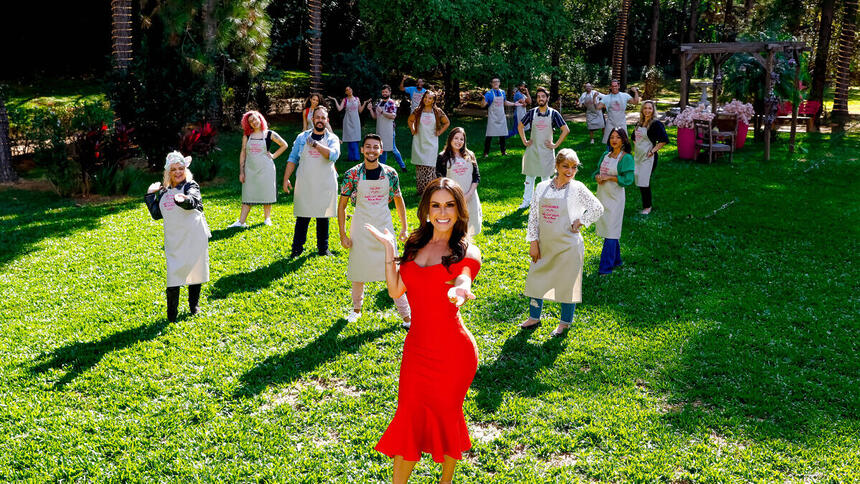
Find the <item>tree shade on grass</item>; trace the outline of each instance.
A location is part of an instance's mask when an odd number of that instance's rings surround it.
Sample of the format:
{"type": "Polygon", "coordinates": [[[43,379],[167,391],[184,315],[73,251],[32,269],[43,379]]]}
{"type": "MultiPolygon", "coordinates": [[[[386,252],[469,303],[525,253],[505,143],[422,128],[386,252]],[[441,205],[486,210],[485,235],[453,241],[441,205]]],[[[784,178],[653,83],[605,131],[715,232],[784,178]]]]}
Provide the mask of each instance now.
{"type": "MultiPolygon", "coordinates": [[[[654,213],[640,217],[638,192],[629,188],[622,246],[626,265],[610,277],[596,275],[601,241],[587,228],[583,297],[567,340],[549,338],[559,308],[547,303],[548,326],[526,335],[514,326],[526,317],[527,301],[521,294],[528,265],[524,211],[517,211],[522,189],[519,143],[513,142],[508,156],[480,159],[485,230],[476,238],[485,259],[474,289],[479,298],[464,305],[463,318],[477,340],[481,363],[464,405],[474,445],[456,474],[459,482],[688,481],[844,480],[860,467],[860,362],[856,316],[858,196],[846,174],[857,170],[857,136],[800,135],[801,154],[789,160],[784,144],[776,143],[771,163],[761,163],[761,145],[748,145],[728,164],[703,165],[681,162],[667,149],[654,176],[654,213]]],[[[137,198],[81,207],[46,193],[0,190],[0,320],[0,441],[0,480],[263,480],[293,482],[384,481],[389,475],[390,461],[372,449],[395,411],[400,353],[405,335],[381,283],[369,283],[363,318],[353,325],[344,322],[350,303],[346,251],[333,245],[337,256],[288,259],[293,221],[290,197],[281,196],[269,228],[252,212],[249,230],[224,231],[241,205],[236,170],[239,136],[222,137],[226,182],[202,187],[206,214],[215,236],[210,244],[212,281],[204,286],[201,314],[166,323],[162,231],[137,198]]],[[[587,184],[603,147],[588,145],[584,125],[575,125],[566,146],[576,149],[585,166],[576,177],[587,184]]],[[[414,176],[410,171],[401,180],[412,226],[416,226],[414,176]]],[[[484,122],[454,118],[454,125],[465,125],[473,146],[482,139],[484,122]]],[[[427,458],[417,465],[415,482],[430,481],[437,469],[427,458]]],[[[397,140],[406,155],[410,139],[401,121],[397,140]]],[[[274,126],[290,143],[297,126],[274,126]]]]}

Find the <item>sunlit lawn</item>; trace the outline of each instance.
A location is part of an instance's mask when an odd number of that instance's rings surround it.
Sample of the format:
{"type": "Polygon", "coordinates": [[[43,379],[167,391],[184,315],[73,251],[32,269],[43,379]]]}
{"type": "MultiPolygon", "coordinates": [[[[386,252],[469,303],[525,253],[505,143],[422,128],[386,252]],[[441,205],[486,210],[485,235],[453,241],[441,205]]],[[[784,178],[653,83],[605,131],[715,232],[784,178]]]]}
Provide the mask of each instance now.
{"type": "MultiPolygon", "coordinates": [[[[526,315],[526,299],[521,295],[527,270],[526,213],[516,210],[522,195],[519,142],[512,140],[508,157],[481,159],[484,232],[476,239],[485,259],[474,289],[478,299],[465,305],[462,316],[477,340],[481,364],[464,406],[474,445],[456,474],[458,482],[685,481],[841,481],[855,479],[860,465],[860,370],[856,257],[860,201],[853,182],[859,138],[801,135],[800,155],[791,159],[778,141],[772,162],[761,162],[761,145],[750,144],[728,162],[707,165],[678,161],[670,148],[654,174],[654,213],[640,217],[638,191],[628,188],[622,250],[625,266],[607,278],[595,274],[601,241],[588,228],[583,298],[567,340],[548,337],[559,308],[548,303],[547,325],[530,335],[515,328],[526,315]]],[[[39,191],[0,190],[0,355],[0,479],[44,481],[191,481],[380,482],[388,477],[390,461],[372,449],[395,411],[400,354],[405,335],[381,283],[370,284],[364,316],[357,324],[345,323],[350,304],[345,251],[337,246],[336,225],[332,224],[333,257],[288,259],[293,222],[291,197],[281,195],[269,228],[254,210],[247,230],[224,229],[238,215],[240,200],[236,170],[239,136],[223,136],[224,181],[203,186],[205,213],[214,233],[210,243],[211,282],[204,286],[202,314],[170,324],[165,319],[162,226],[150,219],[139,197],[81,206],[39,191]]],[[[602,148],[588,144],[583,125],[575,125],[569,143],[586,165],[577,178],[587,183],[602,148]]],[[[401,179],[412,225],[416,224],[414,170],[401,179]]],[[[484,122],[456,119],[467,127],[471,148],[481,148],[484,122]]],[[[416,482],[432,482],[437,469],[426,457],[416,469],[416,482]]],[[[401,123],[398,145],[407,157],[411,140],[401,123]]],[[[274,126],[291,141],[296,127],[274,126]]]]}

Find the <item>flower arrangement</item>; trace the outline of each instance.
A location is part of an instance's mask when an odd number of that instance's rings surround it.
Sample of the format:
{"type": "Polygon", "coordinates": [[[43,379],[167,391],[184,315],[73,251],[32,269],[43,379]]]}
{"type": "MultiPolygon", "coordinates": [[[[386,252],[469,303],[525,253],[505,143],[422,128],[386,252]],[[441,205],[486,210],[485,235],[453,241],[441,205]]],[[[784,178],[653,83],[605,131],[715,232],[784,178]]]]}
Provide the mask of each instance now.
{"type": "Polygon", "coordinates": [[[723,106],[723,111],[727,113],[733,113],[737,115],[738,121],[748,126],[755,113],[752,104],[748,103],[743,103],[735,99],[734,98],[731,102],[723,106]]]}
{"type": "Polygon", "coordinates": [[[694,129],[694,120],[701,120],[710,121],[714,118],[714,114],[711,112],[711,108],[700,103],[697,107],[688,106],[672,120],[668,122],[670,125],[674,125],[681,128],[694,129]]]}

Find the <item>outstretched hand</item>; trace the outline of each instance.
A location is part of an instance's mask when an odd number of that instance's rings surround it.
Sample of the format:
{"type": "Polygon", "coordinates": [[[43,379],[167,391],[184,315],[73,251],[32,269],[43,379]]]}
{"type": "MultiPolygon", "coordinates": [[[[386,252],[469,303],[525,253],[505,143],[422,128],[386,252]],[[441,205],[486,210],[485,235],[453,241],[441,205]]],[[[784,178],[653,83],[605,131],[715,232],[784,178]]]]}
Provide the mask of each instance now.
{"type": "Polygon", "coordinates": [[[161,183],[159,182],[153,182],[148,188],[147,193],[153,193],[157,191],[161,188],[161,183]]]}
{"type": "Polygon", "coordinates": [[[389,249],[392,255],[396,252],[396,242],[394,234],[386,228],[382,232],[372,225],[368,223],[363,226],[385,247],[388,253],[389,249]]]}
{"type": "Polygon", "coordinates": [[[448,296],[450,302],[458,308],[464,304],[466,300],[471,300],[476,298],[469,288],[454,286],[448,290],[447,296],[448,296]]]}

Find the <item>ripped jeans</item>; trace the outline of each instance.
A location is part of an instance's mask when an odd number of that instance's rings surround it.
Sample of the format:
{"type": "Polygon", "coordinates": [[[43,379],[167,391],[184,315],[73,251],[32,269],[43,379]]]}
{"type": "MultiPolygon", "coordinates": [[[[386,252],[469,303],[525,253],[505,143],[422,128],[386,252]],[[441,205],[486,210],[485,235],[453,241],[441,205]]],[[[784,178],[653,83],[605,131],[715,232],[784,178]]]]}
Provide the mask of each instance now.
{"type": "MultiPolygon", "coordinates": [[[[561,307],[561,311],[560,322],[564,324],[572,324],[576,303],[560,303],[561,307]]],[[[541,315],[544,300],[536,298],[530,298],[529,311],[529,316],[533,319],[539,320],[541,315]]]]}

